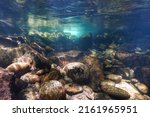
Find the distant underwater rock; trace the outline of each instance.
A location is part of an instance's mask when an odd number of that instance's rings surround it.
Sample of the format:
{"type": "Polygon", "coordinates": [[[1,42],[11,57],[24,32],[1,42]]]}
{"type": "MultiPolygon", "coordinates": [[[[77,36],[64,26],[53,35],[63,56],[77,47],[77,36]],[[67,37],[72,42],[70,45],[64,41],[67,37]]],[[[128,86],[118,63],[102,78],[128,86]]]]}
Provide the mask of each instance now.
{"type": "Polygon", "coordinates": [[[47,100],[59,100],[66,99],[66,95],[64,86],[60,82],[55,80],[52,80],[48,82],[44,82],[41,86],[39,93],[40,93],[40,99],[47,100]]]}
{"type": "Polygon", "coordinates": [[[88,67],[84,64],[79,62],[71,62],[73,63],[68,63],[68,64],[64,66],[63,70],[65,71],[67,76],[69,77],[74,81],[78,83],[86,83],[89,79],[89,71],[88,67]]]}
{"type": "Polygon", "coordinates": [[[11,85],[12,79],[14,74],[11,72],[9,72],[9,71],[2,68],[0,68],[0,100],[11,100],[12,98],[11,85]]]}

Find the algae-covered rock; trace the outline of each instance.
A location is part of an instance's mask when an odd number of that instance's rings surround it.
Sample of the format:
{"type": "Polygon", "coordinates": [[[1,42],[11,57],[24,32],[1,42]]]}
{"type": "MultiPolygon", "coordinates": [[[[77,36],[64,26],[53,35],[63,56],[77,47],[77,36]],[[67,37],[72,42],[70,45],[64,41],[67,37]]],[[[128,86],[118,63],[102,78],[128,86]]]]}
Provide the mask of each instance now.
{"type": "Polygon", "coordinates": [[[89,79],[88,80],[89,76],[89,71],[88,67],[84,64],[79,62],[74,62],[70,63],[65,66],[63,67],[65,68],[63,68],[66,73],[66,75],[72,79],[74,81],[78,83],[84,83],[88,81],[89,79]]]}
{"type": "Polygon", "coordinates": [[[41,86],[39,93],[40,93],[40,99],[49,100],[61,100],[66,98],[65,88],[64,87],[60,82],[55,80],[52,80],[48,82],[44,82],[41,86]]]}
{"type": "Polygon", "coordinates": [[[129,99],[130,98],[130,94],[126,91],[122,89],[112,86],[108,85],[102,85],[101,89],[102,89],[103,92],[108,94],[112,97],[116,99],[123,99],[121,100],[125,99],[129,99]]]}

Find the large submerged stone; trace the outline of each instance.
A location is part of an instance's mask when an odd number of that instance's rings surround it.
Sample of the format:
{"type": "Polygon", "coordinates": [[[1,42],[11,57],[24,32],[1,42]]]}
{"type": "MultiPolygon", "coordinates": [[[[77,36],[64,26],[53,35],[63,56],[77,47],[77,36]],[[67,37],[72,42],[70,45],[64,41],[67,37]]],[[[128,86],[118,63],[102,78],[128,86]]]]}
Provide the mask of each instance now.
{"type": "Polygon", "coordinates": [[[74,81],[78,83],[83,83],[84,81],[84,83],[88,81],[89,79],[89,71],[88,67],[84,64],[79,62],[74,62],[70,63],[65,66],[63,67],[65,68],[63,68],[66,73],[66,75],[72,79],[74,81]]]}
{"type": "Polygon", "coordinates": [[[61,100],[66,98],[66,96],[64,95],[66,95],[64,86],[60,82],[55,80],[51,80],[51,81],[43,83],[41,86],[39,93],[40,93],[40,99],[49,100],[61,100]]]}

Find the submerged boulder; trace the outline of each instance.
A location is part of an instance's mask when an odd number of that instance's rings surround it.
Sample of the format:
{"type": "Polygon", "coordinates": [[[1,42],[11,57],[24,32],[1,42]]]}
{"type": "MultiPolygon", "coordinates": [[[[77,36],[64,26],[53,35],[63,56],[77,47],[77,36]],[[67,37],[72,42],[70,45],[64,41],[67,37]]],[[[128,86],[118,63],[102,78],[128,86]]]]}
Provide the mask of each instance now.
{"type": "Polygon", "coordinates": [[[120,88],[114,86],[108,85],[102,85],[101,88],[104,93],[108,94],[115,99],[123,99],[121,100],[125,99],[129,99],[130,98],[130,94],[126,91],[120,88]]]}
{"type": "Polygon", "coordinates": [[[40,99],[49,100],[59,100],[66,99],[66,95],[64,86],[60,82],[55,80],[52,80],[48,82],[44,82],[41,86],[39,93],[40,95],[40,99]]]}
{"type": "Polygon", "coordinates": [[[64,66],[63,70],[65,71],[67,76],[69,77],[74,81],[78,83],[86,83],[89,79],[89,71],[88,67],[84,64],[79,62],[73,62],[71,63],[70,63],[64,66]]]}

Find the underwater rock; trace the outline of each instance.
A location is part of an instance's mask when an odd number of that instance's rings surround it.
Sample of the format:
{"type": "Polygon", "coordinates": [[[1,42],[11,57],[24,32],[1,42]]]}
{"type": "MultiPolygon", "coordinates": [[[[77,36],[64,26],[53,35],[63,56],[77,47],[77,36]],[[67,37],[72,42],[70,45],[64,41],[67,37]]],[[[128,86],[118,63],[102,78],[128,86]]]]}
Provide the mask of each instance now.
{"type": "Polygon", "coordinates": [[[66,95],[64,86],[58,81],[54,80],[52,80],[48,82],[44,82],[41,86],[39,93],[40,93],[40,99],[47,100],[59,100],[66,99],[66,95]]]}
{"type": "Polygon", "coordinates": [[[101,88],[103,92],[107,94],[116,99],[123,99],[121,100],[125,99],[129,99],[130,98],[130,94],[126,91],[120,88],[114,86],[106,85],[102,85],[101,88]]]}
{"type": "Polygon", "coordinates": [[[69,95],[72,94],[70,95],[77,94],[83,92],[83,88],[80,86],[76,84],[73,84],[69,83],[71,84],[67,84],[65,85],[66,93],[68,93],[69,95]]]}
{"type": "Polygon", "coordinates": [[[11,87],[11,83],[13,75],[15,75],[13,73],[6,70],[2,68],[0,68],[0,100],[8,100],[12,99],[11,87]]]}
{"type": "Polygon", "coordinates": [[[143,94],[147,94],[149,91],[149,89],[145,84],[141,83],[137,82],[139,83],[135,83],[134,86],[143,94]]]}
{"type": "Polygon", "coordinates": [[[35,82],[40,82],[40,77],[37,75],[30,72],[28,73],[27,73],[22,76],[21,76],[20,80],[21,80],[27,83],[32,84],[37,83],[35,82]]]}
{"type": "Polygon", "coordinates": [[[129,93],[130,97],[130,101],[131,100],[137,99],[137,95],[141,95],[139,91],[134,87],[135,86],[130,83],[124,82],[123,81],[119,83],[114,86],[124,90],[129,93]]]}
{"type": "Polygon", "coordinates": [[[39,84],[35,84],[33,85],[28,87],[24,89],[18,94],[17,98],[20,100],[20,99],[23,100],[39,100],[40,99],[39,92],[39,84]]]}
{"type": "Polygon", "coordinates": [[[9,65],[9,66],[5,69],[11,72],[14,72],[16,74],[17,73],[18,74],[22,74],[26,73],[30,71],[31,66],[27,63],[17,62],[19,63],[13,63],[9,65]]]}
{"type": "Polygon", "coordinates": [[[84,62],[86,66],[87,65],[89,69],[89,76],[91,84],[92,89],[95,91],[99,91],[100,89],[99,85],[100,87],[100,82],[104,80],[104,77],[101,64],[100,64],[99,60],[96,55],[90,54],[86,56],[83,58],[83,64],[84,62]]]}
{"type": "Polygon", "coordinates": [[[73,63],[68,63],[68,64],[64,66],[63,70],[65,71],[67,76],[69,77],[74,81],[78,83],[86,83],[89,79],[89,71],[88,67],[84,64],[79,62],[71,62],[73,63]]]}
{"type": "Polygon", "coordinates": [[[110,74],[106,76],[106,78],[115,82],[116,83],[117,83],[121,82],[122,78],[122,77],[123,76],[114,74],[110,74]]]}
{"type": "Polygon", "coordinates": [[[62,78],[63,78],[63,76],[58,69],[50,69],[52,70],[48,73],[49,74],[45,76],[44,81],[45,82],[52,80],[58,80],[62,78]]]}

